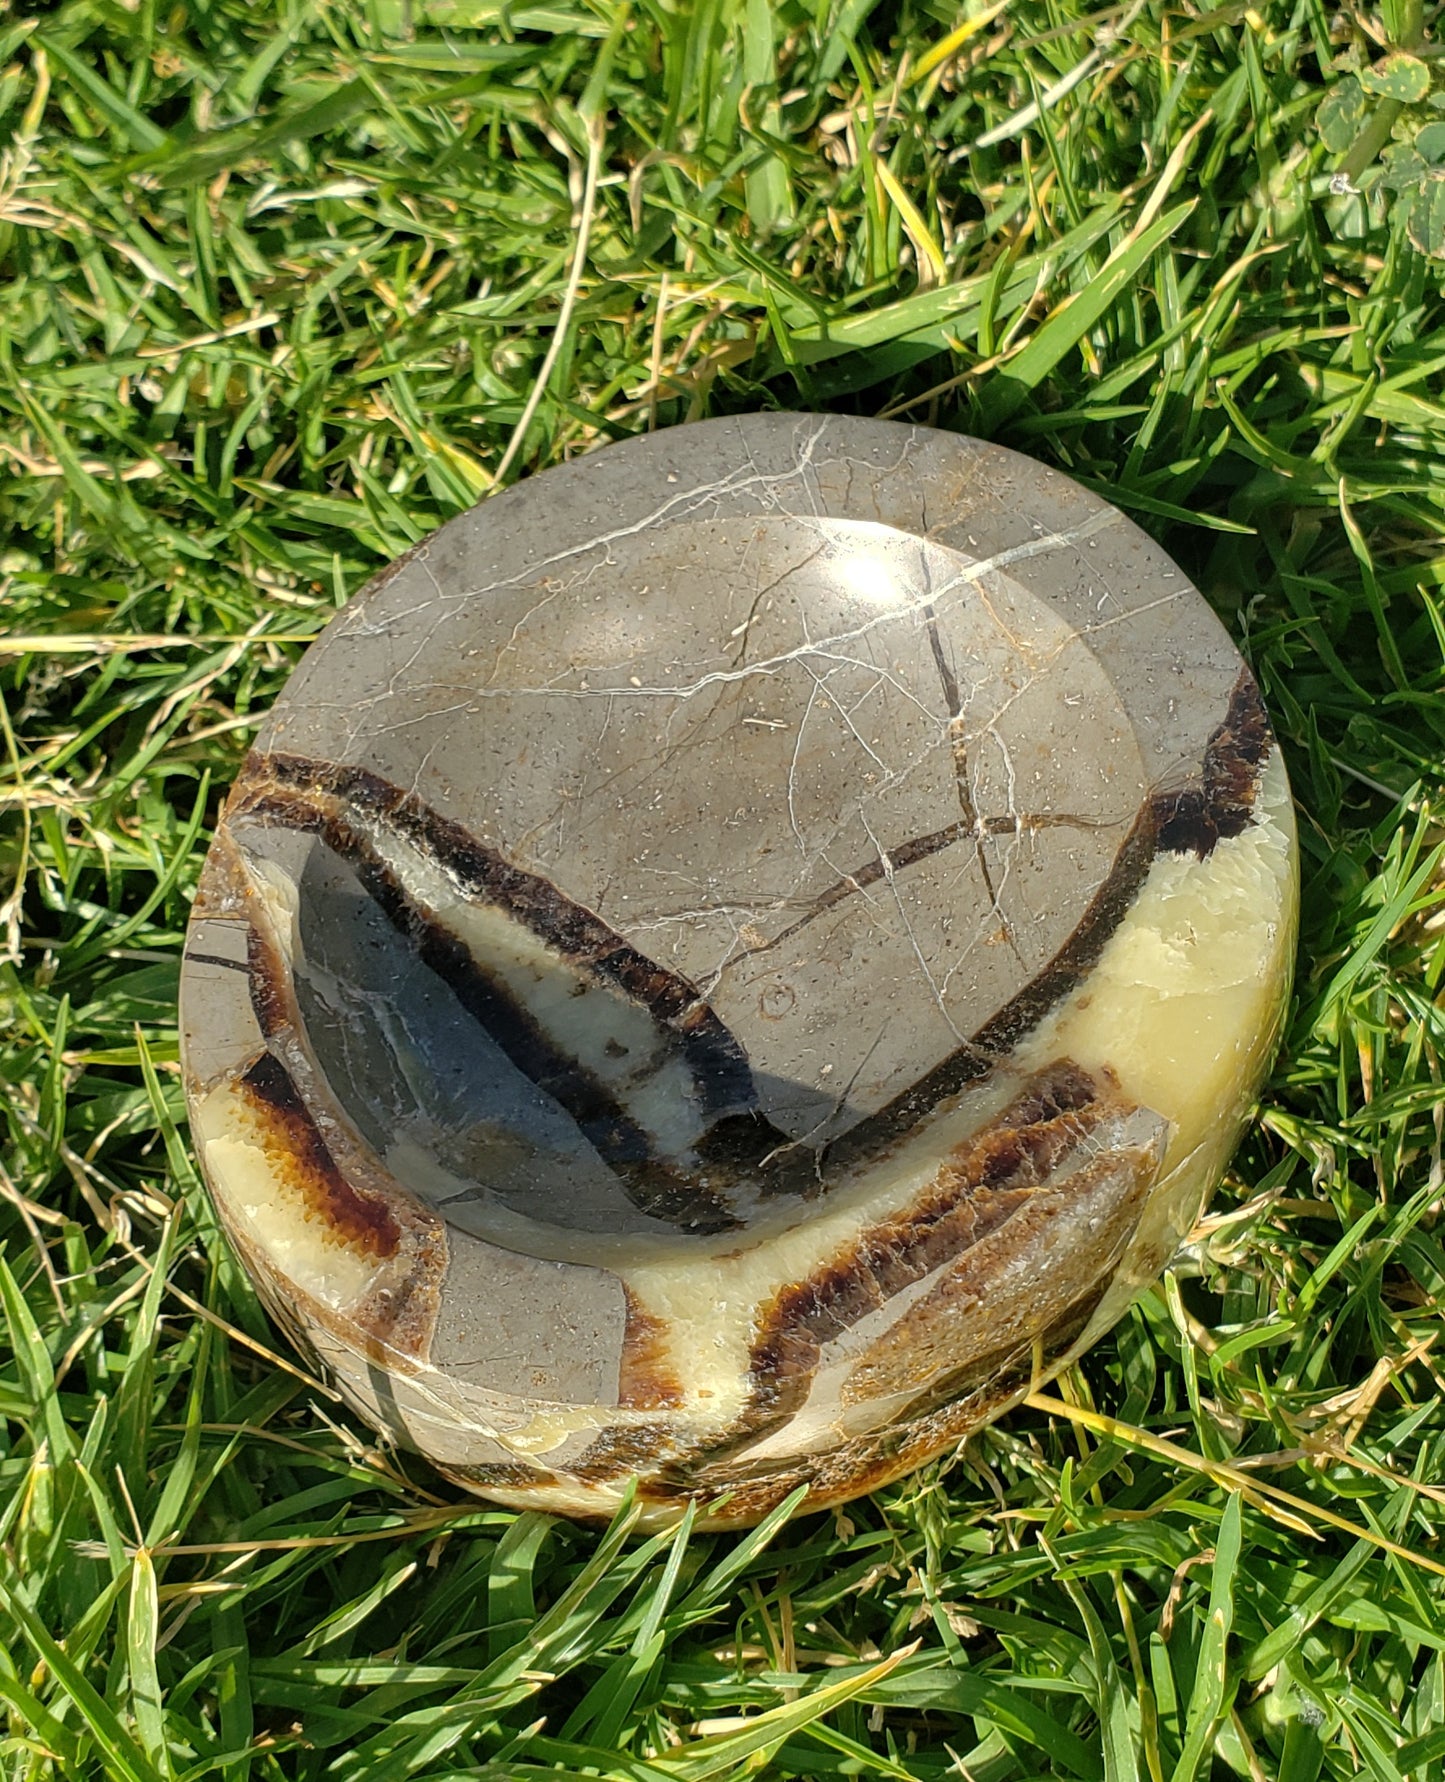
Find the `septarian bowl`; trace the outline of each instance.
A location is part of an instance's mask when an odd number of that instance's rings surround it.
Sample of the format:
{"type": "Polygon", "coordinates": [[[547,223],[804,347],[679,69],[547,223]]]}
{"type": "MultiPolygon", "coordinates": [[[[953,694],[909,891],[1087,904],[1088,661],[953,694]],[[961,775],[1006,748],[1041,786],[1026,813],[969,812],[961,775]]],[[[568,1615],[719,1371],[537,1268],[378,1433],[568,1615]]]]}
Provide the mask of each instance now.
{"type": "Polygon", "coordinates": [[[1225,1163],[1275,1043],[1292,957],[1297,866],[1287,779],[1253,680],[1198,592],[1143,532],[1071,481],[1011,452],[939,432],[847,419],[759,414],[660,432],[547,472],[451,522],[381,575],[331,623],[264,724],[227,805],[195,903],[182,979],[185,1075],[195,1141],[223,1225],[275,1317],[364,1417],[465,1485],[507,1504],[606,1517],[634,1475],[647,1519],[666,1524],[690,1499],[715,1526],[751,1523],[801,1483],[816,1507],[874,1488],[948,1448],[1080,1354],[1162,1269],[1225,1163]]]}

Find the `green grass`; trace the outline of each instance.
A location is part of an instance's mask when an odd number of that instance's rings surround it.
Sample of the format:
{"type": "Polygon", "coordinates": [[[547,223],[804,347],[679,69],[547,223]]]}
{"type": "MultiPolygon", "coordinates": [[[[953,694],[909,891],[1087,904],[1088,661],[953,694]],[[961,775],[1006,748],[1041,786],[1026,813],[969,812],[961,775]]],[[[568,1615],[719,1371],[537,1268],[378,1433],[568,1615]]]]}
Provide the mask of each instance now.
{"type": "Polygon", "coordinates": [[[1259,0],[1256,7],[1026,0],[972,20],[950,0],[475,0],[65,0],[32,17],[0,9],[0,690],[4,1309],[11,1339],[0,1366],[0,1773],[5,1777],[403,1782],[594,1772],[631,1781],[741,1776],[1294,1782],[1445,1775],[1445,1378],[1441,1041],[1445,422],[1442,275],[1373,199],[1338,192],[1313,117],[1337,65],[1418,37],[1420,13],[1259,0]],[[463,1502],[418,1460],[383,1452],[285,1357],[215,1230],[186,1151],[173,1019],[179,943],[208,828],[257,718],[335,607],[384,561],[502,481],[649,427],[762,406],[897,415],[1005,441],[1101,489],[1165,542],[1216,605],[1260,674],[1300,799],[1305,904],[1296,1006],[1276,1073],[1232,1174],[1174,1272],[1060,1385],[941,1465],[854,1507],[739,1537],[628,1538],[463,1502]]]}

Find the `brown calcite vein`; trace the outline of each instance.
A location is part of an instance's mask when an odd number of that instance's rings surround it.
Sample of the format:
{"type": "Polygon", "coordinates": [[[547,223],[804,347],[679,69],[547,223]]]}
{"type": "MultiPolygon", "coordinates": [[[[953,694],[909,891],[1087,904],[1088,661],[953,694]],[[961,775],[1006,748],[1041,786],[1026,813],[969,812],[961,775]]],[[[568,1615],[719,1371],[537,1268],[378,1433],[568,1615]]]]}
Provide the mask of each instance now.
{"type": "Polygon", "coordinates": [[[392,1181],[368,1148],[359,1142],[310,1054],[292,993],[290,971],[265,922],[249,906],[255,902],[240,856],[222,835],[208,858],[202,906],[216,910],[207,930],[211,945],[230,950],[190,955],[189,965],[226,973],[231,996],[243,984],[249,1008],[238,1009],[232,1036],[248,1048],[192,1107],[193,1126],[207,1166],[231,1182],[231,1196],[222,1203],[231,1237],[272,1312],[302,1348],[310,1349],[309,1326],[316,1321],[355,1339],[378,1362],[413,1370],[429,1348],[447,1264],[443,1222],[392,1181]]]}
{"type": "Polygon", "coordinates": [[[1296,890],[1289,790],[1256,685],[1203,601],[1143,533],[1068,480],[998,448],[920,429],[806,416],[756,416],[653,435],[544,474],[443,528],[346,607],[291,680],[235,786],[202,880],[183,969],[183,1053],[195,1141],[220,1217],[275,1318],[365,1418],[467,1486],[509,1503],[605,1517],[634,1478],[646,1518],[664,1525],[690,1500],[716,1525],[753,1521],[801,1484],[813,1506],[844,1500],[947,1450],[1099,1337],[1165,1264],[1227,1159],[1273,1047],[1289,982],[1296,890]]]}

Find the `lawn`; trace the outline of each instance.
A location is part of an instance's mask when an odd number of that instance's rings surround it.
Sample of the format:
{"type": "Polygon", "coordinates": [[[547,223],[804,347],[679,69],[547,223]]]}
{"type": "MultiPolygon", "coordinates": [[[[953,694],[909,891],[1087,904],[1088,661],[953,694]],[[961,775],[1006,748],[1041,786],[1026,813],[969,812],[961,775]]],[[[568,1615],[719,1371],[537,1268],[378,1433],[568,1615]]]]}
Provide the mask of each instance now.
{"type": "Polygon", "coordinates": [[[0,901],[5,1352],[0,1359],[0,1774],[28,1779],[422,1782],[590,1773],[635,1782],[738,1776],[1176,1782],[1445,1774],[1445,1403],[1441,1017],[1445,361],[1430,13],[1315,3],[852,0],[63,0],[29,15],[0,10],[0,901]],[[894,416],[1003,441],[1101,490],[1167,546],[1213,603],[1259,675],[1299,799],[1304,903],[1295,1003],[1280,1058],[1234,1168],[1170,1274],[1081,1365],[951,1458],[866,1501],[738,1536],[601,1534],[464,1500],[417,1459],[377,1448],[276,1337],[217,1233],[187,1151],[174,1004],[182,929],[210,828],[258,719],[333,610],[387,560],[495,487],[637,431],[762,407],[894,416]]]}

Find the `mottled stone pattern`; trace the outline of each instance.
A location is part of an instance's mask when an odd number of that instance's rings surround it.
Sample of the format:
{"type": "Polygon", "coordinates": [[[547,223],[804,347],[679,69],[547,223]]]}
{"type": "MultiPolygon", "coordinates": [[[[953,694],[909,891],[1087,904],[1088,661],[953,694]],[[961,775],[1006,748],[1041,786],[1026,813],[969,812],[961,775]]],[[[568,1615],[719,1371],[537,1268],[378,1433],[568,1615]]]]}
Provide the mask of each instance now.
{"type": "Polygon", "coordinates": [[[446,526],[353,599],[293,676],[233,789],[198,895],[183,975],[184,1066],[197,1148],[220,1215],[277,1319],[365,1417],[466,1485],[506,1502],[606,1517],[634,1474],[649,1518],[665,1524],[690,1500],[716,1525],[754,1521],[800,1483],[818,1506],[870,1489],[946,1449],[1081,1352],[1162,1267],[1224,1163],[1266,1065],[1287,993],[1297,892],[1289,790],[1256,685],[1204,602],[1147,536],[1069,480],[997,447],[888,423],[776,415],[706,423],[619,445],[525,483],[446,526]]]}

